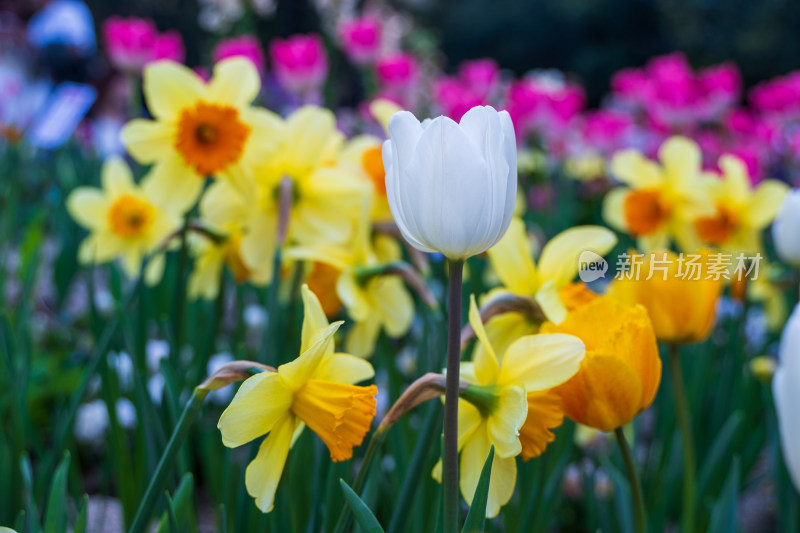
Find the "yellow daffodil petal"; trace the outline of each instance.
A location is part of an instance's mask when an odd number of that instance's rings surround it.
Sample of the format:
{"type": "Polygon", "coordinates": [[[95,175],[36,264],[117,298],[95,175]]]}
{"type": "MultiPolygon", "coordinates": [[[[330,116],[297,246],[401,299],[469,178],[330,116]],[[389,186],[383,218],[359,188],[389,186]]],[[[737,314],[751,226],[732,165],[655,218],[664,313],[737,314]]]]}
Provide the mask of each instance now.
{"type": "Polygon", "coordinates": [[[751,184],[748,171],[744,162],[740,158],[727,154],[719,158],[718,164],[723,173],[724,179],[720,181],[717,177],[716,182],[721,184],[725,195],[732,201],[738,203],[743,203],[749,197],[750,193],[751,184]]]}
{"type": "Polygon", "coordinates": [[[101,178],[102,186],[110,198],[114,198],[125,194],[129,194],[136,189],[131,171],[125,162],[120,157],[110,157],[103,165],[101,172],[101,178]]]}
{"type": "Polygon", "coordinates": [[[336,283],[336,293],[347,308],[348,312],[353,319],[358,322],[366,321],[370,316],[371,312],[370,301],[362,285],[356,280],[355,273],[351,271],[340,276],[336,283]]]}
{"type": "Polygon", "coordinates": [[[474,353],[473,358],[475,373],[479,383],[484,385],[492,383],[496,380],[500,369],[497,357],[486,333],[474,295],[470,294],[469,322],[473,329],[483,349],[474,353]]]}
{"type": "Polygon", "coordinates": [[[256,97],[260,89],[260,75],[251,61],[243,57],[234,56],[221,61],[214,66],[213,75],[207,87],[206,98],[215,103],[231,105],[235,107],[243,107],[249,105],[256,97]]]}
{"type": "Polygon", "coordinates": [[[159,253],[159,254],[152,256],[149,261],[145,270],[144,282],[151,287],[156,285],[161,281],[165,267],[165,253],[159,253]]]}
{"type": "Polygon", "coordinates": [[[377,340],[380,333],[381,324],[377,317],[370,316],[365,319],[354,323],[348,332],[345,345],[347,351],[359,357],[366,358],[371,357],[374,351],[377,340]]]}
{"type": "Polygon", "coordinates": [[[144,255],[143,251],[139,248],[126,247],[124,250],[121,250],[120,257],[121,261],[120,263],[124,271],[128,278],[134,279],[138,278],[141,269],[141,265],[144,255]]]}
{"type": "Polygon", "coordinates": [[[258,212],[249,217],[247,225],[250,231],[242,237],[241,248],[240,252],[245,263],[251,268],[261,266],[265,272],[266,283],[268,283],[274,273],[272,272],[275,249],[277,245],[277,213],[264,213],[258,212]]]}
{"type": "Polygon", "coordinates": [[[175,126],[168,122],[161,122],[144,119],[133,119],[124,126],[121,133],[121,139],[126,149],[134,159],[143,164],[149,164],[169,156],[174,152],[175,134],[175,126]]]}
{"type": "Polygon", "coordinates": [[[545,450],[548,444],[554,440],[555,436],[550,430],[559,426],[563,423],[564,414],[561,408],[561,398],[551,390],[540,392],[535,392],[527,394],[528,413],[525,422],[519,431],[519,439],[522,446],[521,455],[524,461],[540,456],[545,450]]]}
{"type": "Polygon", "coordinates": [[[765,180],[756,188],[749,204],[749,211],[747,214],[752,228],[760,230],[764,228],[774,220],[777,213],[789,188],[786,184],[775,180],[765,180]]]}
{"type": "Polygon", "coordinates": [[[257,163],[263,160],[266,154],[272,154],[280,146],[280,142],[285,133],[286,125],[280,116],[269,110],[255,107],[240,109],[241,118],[251,129],[242,159],[250,163],[257,163]]]}
{"type": "Polygon", "coordinates": [[[333,355],[323,358],[317,367],[313,375],[314,379],[337,382],[353,385],[366,380],[373,378],[375,373],[372,365],[364,359],[347,353],[334,353],[333,355]]]}
{"type": "Polygon", "coordinates": [[[301,353],[307,350],[324,335],[329,325],[327,318],[317,296],[309,289],[308,285],[304,284],[301,288],[301,293],[304,306],[304,315],[301,333],[301,353]]]}
{"type": "Polygon", "coordinates": [[[387,335],[393,338],[397,338],[406,334],[410,328],[414,317],[414,304],[412,298],[401,279],[396,276],[380,276],[370,281],[368,289],[375,308],[381,316],[387,335]]]}
{"type": "Polygon", "coordinates": [[[514,457],[521,452],[522,446],[519,437],[519,432],[527,417],[527,399],[525,389],[519,386],[506,386],[500,391],[496,408],[488,418],[487,423],[487,428],[491,442],[495,445],[495,453],[500,457],[514,457]]]}
{"type": "Polygon", "coordinates": [[[251,377],[243,382],[230,404],[221,415],[218,425],[222,435],[223,444],[228,447],[238,447],[270,431],[274,431],[276,424],[286,416],[292,404],[292,394],[287,388],[279,375],[273,372],[262,372],[251,377]]]}
{"type": "Polygon", "coordinates": [[[602,256],[607,254],[616,244],[617,239],[613,232],[601,226],[578,226],[561,232],[544,246],[538,264],[538,273],[540,281],[552,280],[558,288],[562,287],[573,280],[578,273],[580,253],[588,250],[602,256]]]}
{"type": "Polygon", "coordinates": [[[192,70],[185,66],[171,61],[158,61],[147,66],[144,71],[143,78],[143,87],[146,100],[150,111],[156,118],[167,121],[175,120],[182,109],[202,98],[205,91],[205,84],[192,70]]]}
{"type": "Polygon", "coordinates": [[[663,181],[660,170],[657,164],[649,160],[636,150],[632,149],[626,149],[615,154],[611,162],[610,167],[611,173],[622,182],[634,188],[646,188],[659,186],[663,181]]]}
{"type": "Polygon", "coordinates": [[[498,385],[512,384],[524,386],[528,392],[541,391],[559,385],[573,376],[578,370],[585,351],[583,342],[574,336],[563,334],[539,334],[525,336],[514,342],[507,350],[497,380],[498,385]]]}
{"type": "Polygon", "coordinates": [[[178,155],[174,154],[156,163],[148,175],[143,179],[142,186],[151,197],[158,199],[160,204],[171,210],[182,213],[188,211],[195,203],[204,185],[204,179],[200,177],[191,169],[184,164],[178,155]]]}
{"type": "MultiPolygon", "coordinates": [[[[502,356],[510,345],[517,339],[522,336],[532,334],[537,332],[537,325],[530,320],[523,314],[518,313],[511,312],[493,316],[484,326],[486,331],[490,346],[494,348],[496,354],[500,354],[498,358],[501,365],[502,363],[502,356]]],[[[475,344],[472,356],[473,360],[485,356],[476,352],[486,350],[481,342],[475,344]]],[[[462,363],[462,370],[464,365],[466,363],[462,363]]]]}
{"type": "MultiPolygon", "coordinates": [[[[459,482],[462,495],[467,502],[471,504],[478,482],[482,468],[488,456],[491,444],[486,430],[476,431],[472,438],[466,443],[461,453],[459,482]]],[[[492,518],[498,515],[501,507],[509,501],[514,491],[516,480],[516,457],[502,458],[495,452],[492,468],[486,513],[487,518],[492,518]]]]}
{"type": "Polygon", "coordinates": [[[302,387],[315,372],[322,358],[333,353],[333,337],[336,332],[343,323],[340,321],[332,324],[314,337],[313,344],[296,359],[279,367],[277,372],[281,375],[289,389],[294,391],[302,387]]]}
{"type": "Polygon", "coordinates": [[[680,186],[688,183],[698,177],[701,168],[702,156],[700,149],[694,141],[685,137],[677,136],[673,136],[665,141],[661,146],[659,150],[659,158],[663,165],[664,171],[668,179],[672,184],[680,186]]]}
{"type": "Polygon", "coordinates": [[[489,249],[488,253],[492,266],[501,282],[508,290],[517,294],[529,296],[535,292],[537,285],[536,267],[533,260],[523,221],[518,218],[513,218],[506,233],[499,242],[489,249]]]}
{"type": "Polygon", "coordinates": [[[565,319],[567,315],[567,310],[563,302],[559,293],[559,289],[553,280],[548,280],[538,290],[534,297],[547,318],[554,323],[559,323],[565,319]]]}
{"type": "Polygon", "coordinates": [[[603,219],[608,225],[617,230],[627,232],[628,230],[624,208],[625,201],[631,190],[624,187],[618,187],[608,192],[603,200],[602,213],[603,219]]]}
{"type": "Polygon", "coordinates": [[[369,107],[370,114],[374,117],[388,135],[388,124],[391,117],[397,112],[402,110],[402,108],[392,101],[384,98],[378,98],[370,102],[369,107]]]}
{"type": "Polygon", "coordinates": [[[108,224],[106,215],[108,208],[108,202],[101,191],[97,189],[89,187],[79,187],[70,193],[66,201],[66,206],[69,214],[77,223],[86,228],[95,228],[106,227],[108,224]]]}
{"type": "Polygon", "coordinates": [[[256,457],[248,466],[246,470],[245,481],[248,493],[255,498],[256,505],[264,513],[272,512],[274,501],[275,493],[280,480],[292,441],[294,429],[294,417],[287,412],[274,426],[272,430],[262,443],[256,457]]]}
{"type": "Polygon", "coordinates": [[[230,224],[242,225],[246,224],[248,217],[247,202],[232,185],[222,180],[215,180],[204,195],[200,203],[200,211],[203,222],[208,224],[214,229],[225,232],[230,224]]]}

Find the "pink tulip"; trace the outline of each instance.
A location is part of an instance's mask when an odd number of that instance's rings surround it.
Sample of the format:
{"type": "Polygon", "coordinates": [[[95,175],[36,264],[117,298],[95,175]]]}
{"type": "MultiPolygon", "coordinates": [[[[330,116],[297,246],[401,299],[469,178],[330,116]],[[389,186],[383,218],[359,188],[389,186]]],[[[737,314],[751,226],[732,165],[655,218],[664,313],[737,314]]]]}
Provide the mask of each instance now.
{"type": "Polygon", "coordinates": [[[585,105],[585,95],[581,86],[564,81],[556,76],[545,74],[513,82],[509,89],[506,107],[515,125],[515,130],[520,137],[533,132],[552,141],[561,136],[571,120],[579,114],[585,105]]]}
{"type": "Polygon", "coordinates": [[[106,51],[110,60],[116,67],[126,71],[136,72],[141,71],[145,64],[152,60],[154,46],[158,32],[152,20],[132,17],[127,19],[116,16],[112,16],[104,21],[102,28],[102,33],[106,51]]]}
{"type": "Polygon", "coordinates": [[[350,60],[357,64],[362,66],[374,64],[380,53],[382,41],[382,26],[379,18],[366,15],[342,23],[339,29],[339,34],[344,51],[350,60]]]}
{"type": "Polygon", "coordinates": [[[324,83],[328,72],[328,59],[321,38],[315,34],[307,35],[294,35],[284,39],[277,38],[272,40],[270,47],[273,67],[279,82],[286,90],[298,94],[319,90],[324,83]]]}
{"type": "Polygon", "coordinates": [[[451,78],[443,78],[434,82],[434,98],[444,114],[458,122],[466,112],[473,107],[483,105],[484,101],[480,94],[473,90],[460,80],[451,78]]]}
{"type": "Polygon", "coordinates": [[[180,33],[175,30],[170,30],[157,36],[154,44],[153,53],[153,61],[162,60],[169,60],[181,63],[185,62],[185,50],[183,41],[180,33]]]}
{"type": "Polygon", "coordinates": [[[496,62],[492,59],[487,58],[468,61],[464,61],[459,68],[459,78],[468,87],[482,98],[488,98],[500,82],[500,69],[496,62]]]}
{"type": "Polygon", "coordinates": [[[413,86],[417,79],[418,71],[417,60],[411,55],[403,52],[399,52],[383,58],[379,60],[376,66],[376,73],[381,87],[392,91],[396,90],[401,91],[407,90],[413,86]]]}
{"type": "Polygon", "coordinates": [[[266,67],[266,61],[263,49],[259,40],[255,35],[244,35],[220,40],[212,51],[212,60],[216,63],[226,58],[233,57],[244,57],[249,60],[259,71],[263,73],[266,67]]]}

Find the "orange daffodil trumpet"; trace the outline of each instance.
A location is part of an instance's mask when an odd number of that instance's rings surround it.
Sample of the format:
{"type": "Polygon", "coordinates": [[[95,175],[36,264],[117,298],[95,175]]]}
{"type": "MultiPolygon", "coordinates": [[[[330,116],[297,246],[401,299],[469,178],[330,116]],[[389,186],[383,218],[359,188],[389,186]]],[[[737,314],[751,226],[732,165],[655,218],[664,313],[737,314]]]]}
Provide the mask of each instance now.
{"type": "Polygon", "coordinates": [[[709,265],[714,263],[712,254],[705,250],[697,254],[694,266],[680,260],[676,254],[668,251],[658,251],[642,256],[641,276],[614,280],[609,289],[609,294],[628,304],[639,304],[646,308],[657,338],[660,342],[678,344],[696,343],[705,340],[710,334],[715,321],[717,303],[723,288],[724,279],[707,276],[709,265]],[[695,267],[700,273],[697,279],[687,273],[695,267]]]}
{"type": "MultiPolygon", "coordinates": [[[[584,355],[584,343],[574,336],[558,333],[521,336],[501,352],[495,352],[481,321],[474,295],[470,302],[469,320],[483,349],[475,352],[471,363],[462,363],[461,371],[463,379],[471,383],[460,399],[458,407],[459,424],[458,447],[461,453],[460,489],[466,501],[471,502],[477,486],[482,466],[493,444],[495,448],[487,507],[487,517],[495,517],[512,496],[516,481],[516,456],[522,453],[525,458],[539,455],[553,437],[548,429],[560,425],[563,417],[556,399],[547,395],[546,391],[569,380],[577,372],[584,355]]],[[[434,478],[441,480],[441,463],[434,468],[434,478]]]]}
{"type": "Polygon", "coordinates": [[[689,139],[677,136],[669,139],[663,143],[658,153],[661,164],[646,158],[635,149],[624,150],[615,154],[611,162],[611,173],[626,186],[614,189],[605,197],[603,208],[603,215],[607,223],[616,229],[637,237],[639,250],[648,251],[668,247],[672,241],[676,241],[683,246],[687,231],[695,217],[714,214],[704,189],[699,184],[702,154],[696,143],[689,139]]]}
{"type": "Polygon", "coordinates": [[[576,422],[606,432],[611,431],[628,423],[639,413],[646,409],[654,399],[661,379],[661,362],[654,332],[645,308],[640,305],[627,305],[608,296],[602,296],[573,310],[561,324],[545,323],[540,330],[544,333],[561,333],[573,335],[582,340],[586,347],[586,355],[577,374],[568,381],[553,390],[561,399],[564,414],[576,422]]]}
{"type": "Polygon", "coordinates": [[[240,56],[216,63],[210,82],[206,83],[188,67],[169,61],[159,61],[145,68],[143,78],[145,100],[154,120],[134,119],[122,130],[122,141],[131,155],[140,163],[154,165],[152,175],[154,189],[164,202],[186,211],[196,202],[206,177],[222,178],[241,188],[252,176],[253,168],[263,156],[263,152],[275,146],[280,119],[270,111],[250,106],[260,90],[260,75],[251,62],[240,56]]]}
{"type": "Polygon", "coordinates": [[[513,214],[517,188],[516,143],[512,121],[507,112],[479,106],[467,111],[458,124],[445,116],[420,123],[410,112],[401,111],[393,115],[388,126],[390,137],[383,145],[383,161],[386,172],[386,191],[391,212],[404,238],[416,248],[424,252],[439,252],[453,260],[462,260],[485,251],[498,242],[507,229],[513,214]]]}
{"type": "MultiPolygon", "coordinates": [[[[70,194],[66,202],[68,212],[79,224],[90,231],[90,235],[82,242],[78,255],[80,262],[86,264],[101,263],[120,258],[123,270],[130,277],[138,277],[144,258],[162,246],[170,235],[179,228],[181,223],[180,212],[176,212],[173,206],[164,203],[150,174],[140,185],[135,184],[130,169],[121,159],[113,158],[104,163],[101,174],[102,189],[79,187],[70,194]]],[[[164,265],[163,254],[158,254],[149,265],[146,274],[147,282],[154,283],[160,280],[164,265]]]]}
{"type": "Polygon", "coordinates": [[[782,201],[788,190],[788,186],[775,180],[764,180],[756,187],[752,187],[745,163],[733,155],[723,155],[718,161],[723,175],[707,174],[702,178],[702,183],[714,208],[712,213],[695,218],[688,230],[689,241],[683,244],[686,250],[696,250],[704,246],[711,246],[732,254],[742,253],[753,254],[763,251],[761,233],[774,220],[782,201]]]}
{"type": "Polygon", "coordinates": [[[333,336],[343,322],[329,324],[315,295],[303,285],[304,318],[302,329],[301,355],[293,361],[280,366],[276,372],[263,372],[246,379],[218,422],[224,444],[229,447],[237,447],[266,434],[256,457],[247,467],[245,479],[247,489],[262,512],[271,512],[275,494],[290,449],[304,427],[308,426],[326,445],[334,462],[348,460],[352,455],[353,447],[358,446],[368,431],[375,413],[376,386],[358,386],[354,384],[374,377],[374,370],[368,362],[353,355],[335,352],[333,336]]]}

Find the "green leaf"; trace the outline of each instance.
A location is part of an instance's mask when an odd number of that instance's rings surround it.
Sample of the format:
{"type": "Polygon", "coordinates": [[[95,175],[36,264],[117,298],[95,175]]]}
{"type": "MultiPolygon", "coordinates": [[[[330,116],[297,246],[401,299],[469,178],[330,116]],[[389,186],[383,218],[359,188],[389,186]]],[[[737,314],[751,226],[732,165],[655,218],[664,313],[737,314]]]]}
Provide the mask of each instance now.
{"type": "Polygon", "coordinates": [[[491,471],[494,457],[494,445],[491,445],[489,453],[484,463],[466,520],[461,533],[483,532],[485,523],[486,509],[490,484],[491,471]]]}
{"type": "Polygon", "coordinates": [[[737,511],[737,496],[740,480],[740,461],[738,456],[734,458],[732,469],[727,476],[717,503],[712,507],[711,521],[708,529],[709,533],[727,533],[737,531],[736,513],[737,511]]]}
{"type": "Polygon", "coordinates": [[[384,531],[371,511],[367,506],[342,478],[340,484],[344,494],[346,503],[349,505],[358,524],[365,533],[383,533],[384,531]]]}
{"type": "Polygon", "coordinates": [[[85,533],[86,529],[88,514],[88,502],[89,500],[88,495],[84,494],[81,504],[77,520],[76,521],[73,533],[85,533]]]}
{"type": "Polygon", "coordinates": [[[70,458],[69,453],[66,452],[54,475],[50,490],[45,516],[44,529],[44,533],[61,533],[66,531],[66,500],[67,478],[69,470],[70,458]]]}
{"type": "Polygon", "coordinates": [[[709,493],[719,488],[721,479],[729,464],[728,460],[731,456],[736,444],[735,440],[743,423],[744,417],[741,412],[735,411],[728,419],[717,435],[702,464],[698,477],[698,496],[701,500],[709,493]]]}

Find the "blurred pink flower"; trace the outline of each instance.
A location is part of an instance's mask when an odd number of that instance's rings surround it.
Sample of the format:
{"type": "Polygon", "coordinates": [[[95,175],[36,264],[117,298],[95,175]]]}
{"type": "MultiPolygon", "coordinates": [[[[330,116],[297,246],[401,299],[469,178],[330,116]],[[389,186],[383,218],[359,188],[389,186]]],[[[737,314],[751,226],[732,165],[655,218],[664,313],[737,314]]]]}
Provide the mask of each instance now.
{"type": "Polygon", "coordinates": [[[546,73],[513,82],[509,89],[506,107],[515,125],[515,130],[520,137],[532,132],[546,139],[552,143],[559,139],[571,120],[579,114],[585,106],[586,100],[583,88],[579,85],[567,82],[559,75],[546,73]]]}
{"type": "Polygon", "coordinates": [[[624,113],[612,110],[598,110],[585,113],[583,120],[582,132],[582,139],[585,144],[605,155],[610,155],[615,151],[627,147],[627,140],[632,135],[635,125],[631,117],[624,113]]]}
{"type": "Polygon", "coordinates": [[[475,93],[484,99],[488,98],[498,85],[500,81],[500,70],[498,64],[492,59],[487,58],[461,62],[459,69],[459,77],[463,83],[475,93]]]}
{"type": "Polygon", "coordinates": [[[341,23],[339,33],[344,52],[355,64],[363,66],[374,64],[380,53],[382,41],[382,26],[379,18],[367,15],[341,23]]]}
{"type": "Polygon", "coordinates": [[[328,64],[327,55],[320,36],[315,34],[306,35],[298,34],[284,39],[276,38],[272,40],[270,46],[273,68],[280,84],[287,90],[296,94],[300,94],[319,89],[324,84],[328,70],[328,64]]]}
{"type": "Polygon", "coordinates": [[[383,88],[403,91],[408,89],[413,86],[417,79],[418,69],[416,58],[410,54],[402,52],[397,53],[387,56],[379,60],[376,66],[376,72],[379,82],[383,88]]]}
{"type": "Polygon", "coordinates": [[[752,89],[749,95],[750,102],[756,110],[782,121],[792,121],[800,117],[800,71],[795,71],[784,76],[759,84],[752,89]]]}
{"type": "Polygon", "coordinates": [[[441,109],[443,114],[458,122],[469,109],[476,106],[481,105],[485,102],[479,93],[473,90],[468,85],[457,79],[444,77],[434,82],[434,98],[436,102],[441,109]]]}
{"type": "Polygon", "coordinates": [[[216,63],[226,58],[240,56],[249,59],[258,70],[263,73],[266,67],[266,61],[264,52],[260,42],[256,36],[247,34],[220,40],[212,51],[212,61],[216,63]]]}
{"type": "Polygon", "coordinates": [[[180,33],[175,30],[170,30],[157,36],[155,42],[153,50],[153,61],[165,59],[181,63],[185,62],[185,50],[183,41],[180,33]]]}
{"type": "Polygon", "coordinates": [[[160,34],[152,20],[133,17],[125,18],[113,16],[104,21],[102,28],[102,33],[105,46],[109,59],[115,67],[130,72],[140,72],[146,64],[161,59],[169,59],[180,62],[184,62],[185,54],[182,38],[179,33],[173,30],[160,34]]]}

